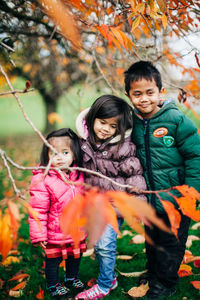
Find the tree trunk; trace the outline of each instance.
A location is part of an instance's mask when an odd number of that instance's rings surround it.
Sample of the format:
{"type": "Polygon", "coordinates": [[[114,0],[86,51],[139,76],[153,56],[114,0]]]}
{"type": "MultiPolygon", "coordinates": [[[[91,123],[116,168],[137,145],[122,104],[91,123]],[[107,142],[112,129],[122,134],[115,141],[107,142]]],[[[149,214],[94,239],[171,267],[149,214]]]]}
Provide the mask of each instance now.
{"type": "Polygon", "coordinates": [[[44,98],[43,98],[46,111],[45,118],[45,124],[44,133],[46,133],[47,134],[56,129],[56,123],[54,122],[53,124],[49,123],[48,116],[50,114],[57,111],[57,101],[51,99],[51,97],[47,96],[44,98]]]}

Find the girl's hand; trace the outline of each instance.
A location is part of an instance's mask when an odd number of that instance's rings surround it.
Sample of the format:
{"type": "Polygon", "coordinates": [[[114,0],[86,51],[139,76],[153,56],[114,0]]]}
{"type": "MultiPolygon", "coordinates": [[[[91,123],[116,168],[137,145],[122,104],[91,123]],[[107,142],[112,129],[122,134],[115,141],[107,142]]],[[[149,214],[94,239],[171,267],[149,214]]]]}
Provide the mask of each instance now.
{"type": "Polygon", "coordinates": [[[48,242],[47,241],[43,241],[39,243],[41,247],[45,249],[48,242]]]}

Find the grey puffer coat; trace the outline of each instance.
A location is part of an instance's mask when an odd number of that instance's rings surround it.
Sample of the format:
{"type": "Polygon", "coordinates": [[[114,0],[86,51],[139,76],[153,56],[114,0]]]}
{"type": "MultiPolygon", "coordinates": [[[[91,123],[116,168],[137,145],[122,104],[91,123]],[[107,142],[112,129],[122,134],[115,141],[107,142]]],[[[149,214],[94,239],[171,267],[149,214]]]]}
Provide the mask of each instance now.
{"type": "MultiPolygon", "coordinates": [[[[131,141],[130,137],[132,129],[126,131],[124,143],[119,147],[118,143],[120,139],[120,136],[116,136],[106,144],[103,144],[96,150],[93,149],[87,138],[87,128],[84,121],[85,117],[89,110],[89,108],[80,113],[76,121],[76,128],[79,135],[82,139],[83,161],[83,166],[88,169],[99,172],[120,184],[126,184],[131,185],[136,188],[140,190],[146,190],[146,184],[145,180],[143,176],[143,170],[139,160],[136,156],[136,147],[131,141]]],[[[93,186],[97,186],[104,190],[126,190],[127,192],[131,192],[123,187],[117,185],[108,180],[94,175],[89,173],[85,173],[85,182],[93,186]]],[[[141,199],[146,200],[145,195],[138,195],[141,199]]]]}

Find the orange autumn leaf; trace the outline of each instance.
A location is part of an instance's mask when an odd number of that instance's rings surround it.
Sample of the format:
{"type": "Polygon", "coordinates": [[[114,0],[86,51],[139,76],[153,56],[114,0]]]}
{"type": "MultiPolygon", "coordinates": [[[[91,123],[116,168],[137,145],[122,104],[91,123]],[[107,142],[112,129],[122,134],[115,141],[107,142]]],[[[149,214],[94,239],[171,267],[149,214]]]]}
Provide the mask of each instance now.
{"type": "Polygon", "coordinates": [[[96,241],[100,238],[107,224],[111,224],[115,231],[118,232],[118,225],[116,215],[114,210],[112,206],[109,201],[109,197],[104,193],[100,193],[95,189],[91,189],[83,195],[78,195],[64,207],[60,220],[61,228],[65,235],[70,235],[74,242],[77,248],[79,243],[84,236],[86,231],[88,232],[89,238],[89,247],[92,247],[96,241]]]}
{"type": "Polygon", "coordinates": [[[25,280],[24,282],[23,280],[22,282],[18,284],[10,290],[15,291],[16,291],[24,288],[26,284],[25,280]]]}
{"type": "Polygon", "coordinates": [[[63,119],[61,117],[58,113],[53,112],[49,114],[48,115],[48,119],[50,124],[59,123],[63,123],[63,119]]]}
{"type": "Polygon", "coordinates": [[[190,283],[192,284],[194,288],[200,290],[200,281],[191,281],[190,283]]]}
{"type": "Polygon", "coordinates": [[[71,13],[64,3],[60,0],[53,0],[55,1],[49,0],[39,0],[40,3],[45,12],[49,17],[51,19],[52,19],[55,24],[61,32],[61,33],[66,39],[70,41],[73,47],[77,49],[80,49],[82,44],[81,40],[81,36],[79,32],[78,28],[71,13]]]}
{"type": "Polygon", "coordinates": [[[197,200],[200,200],[200,194],[192,187],[190,187],[186,185],[181,185],[183,186],[176,186],[176,189],[183,195],[180,197],[174,197],[176,200],[180,208],[183,213],[184,214],[189,217],[193,220],[198,222],[200,219],[200,211],[196,209],[196,204],[197,200]]]}
{"type": "Polygon", "coordinates": [[[40,288],[39,292],[36,296],[37,299],[44,299],[44,291],[40,288]]]}
{"type": "Polygon", "coordinates": [[[8,280],[9,281],[20,280],[18,279],[26,278],[30,276],[29,274],[20,274],[18,275],[17,275],[8,280]]]}
{"type": "Polygon", "coordinates": [[[179,277],[186,277],[190,275],[192,275],[192,267],[185,264],[181,264],[178,272],[179,277]]]}
{"type": "Polygon", "coordinates": [[[11,227],[11,219],[10,215],[7,210],[6,212],[3,216],[2,213],[2,211],[0,211],[0,233],[1,231],[0,240],[0,252],[2,255],[4,261],[12,247],[12,243],[11,234],[12,236],[11,227]]]}
{"type": "Polygon", "coordinates": [[[113,200],[117,208],[118,203],[119,204],[128,206],[127,211],[124,211],[124,210],[122,206],[121,208],[124,212],[124,215],[125,219],[130,218],[130,213],[133,216],[141,218],[145,218],[151,223],[158,227],[164,231],[170,232],[170,230],[164,223],[161,219],[157,217],[154,209],[151,205],[144,201],[140,199],[125,192],[119,191],[108,191],[107,193],[113,200]]]}
{"type": "Polygon", "coordinates": [[[16,242],[17,238],[17,234],[20,224],[19,225],[20,218],[19,207],[12,201],[8,201],[8,210],[10,214],[11,220],[11,226],[13,237],[13,242],[16,242]]]}
{"type": "Polygon", "coordinates": [[[180,213],[176,210],[174,206],[171,202],[167,201],[160,200],[169,218],[170,223],[171,225],[171,229],[172,231],[175,235],[177,238],[178,230],[178,229],[180,225],[181,217],[180,213]]]}

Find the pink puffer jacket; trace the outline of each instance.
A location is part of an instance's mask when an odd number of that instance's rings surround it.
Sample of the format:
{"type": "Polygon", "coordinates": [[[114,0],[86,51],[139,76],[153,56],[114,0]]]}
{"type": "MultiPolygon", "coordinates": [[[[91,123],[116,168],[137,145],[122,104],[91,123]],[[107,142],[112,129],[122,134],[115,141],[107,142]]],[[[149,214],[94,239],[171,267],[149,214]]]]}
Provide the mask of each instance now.
{"type": "MultiPolygon", "coordinates": [[[[34,170],[30,188],[30,204],[33,208],[33,209],[39,213],[37,217],[40,221],[42,227],[41,230],[34,218],[30,214],[28,219],[29,223],[29,227],[30,237],[31,243],[35,243],[43,241],[47,241],[52,244],[61,244],[73,242],[70,236],[64,236],[61,230],[59,222],[60,216],[62,211],[64,207],[69,201],[73,201],[75,194],[80,193],[83,189],[82,185],[72,185],[65,183],[58,172],[54,170],[49,170],[49,172],[44,179],[42,170],[34,170]]],[[[76,179],[77,173],[76,171],[72,173],[72,172],[68,175],[63,172],[66,179],[75,182],[84,182],[83,174],[82,173],[78,179],[76,179]]]]}

